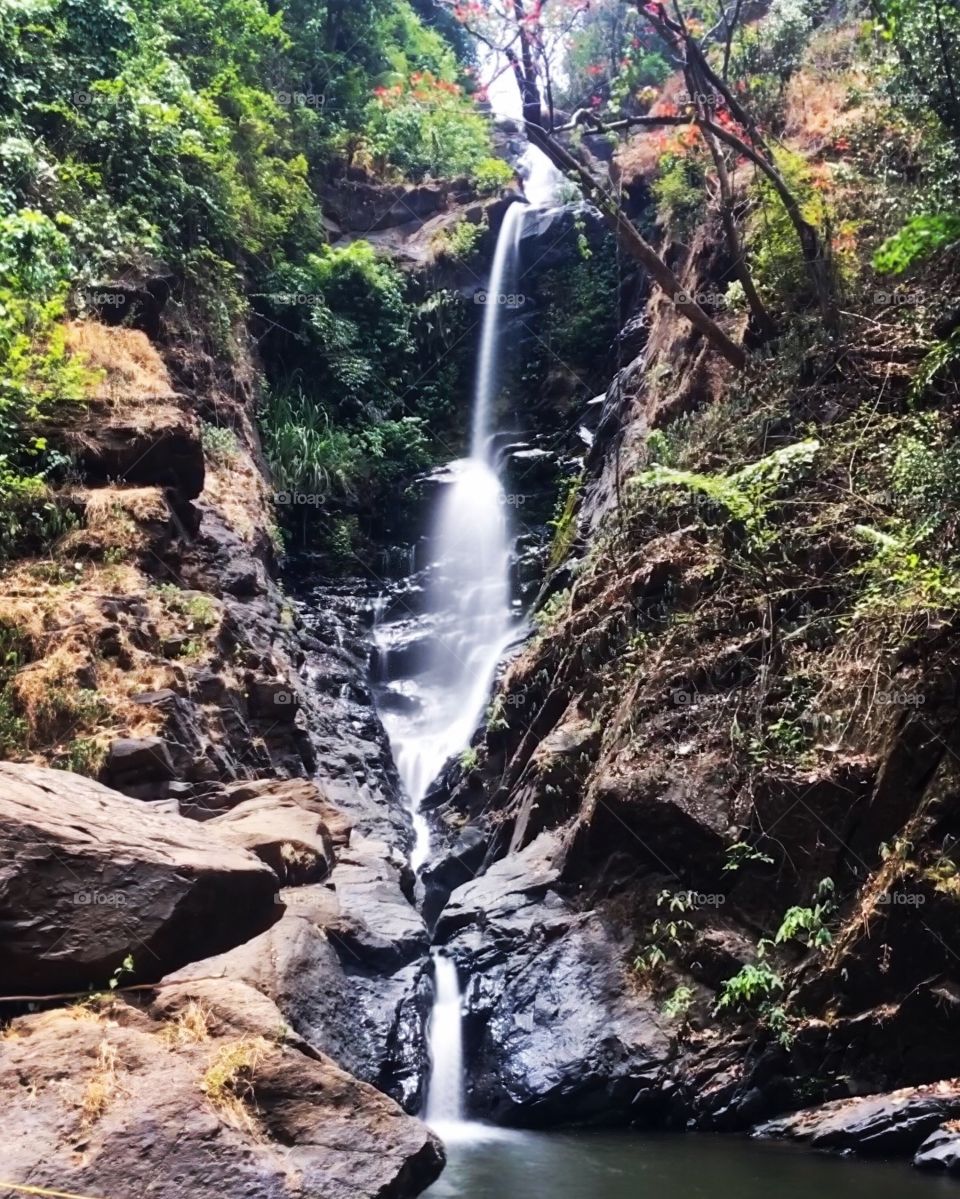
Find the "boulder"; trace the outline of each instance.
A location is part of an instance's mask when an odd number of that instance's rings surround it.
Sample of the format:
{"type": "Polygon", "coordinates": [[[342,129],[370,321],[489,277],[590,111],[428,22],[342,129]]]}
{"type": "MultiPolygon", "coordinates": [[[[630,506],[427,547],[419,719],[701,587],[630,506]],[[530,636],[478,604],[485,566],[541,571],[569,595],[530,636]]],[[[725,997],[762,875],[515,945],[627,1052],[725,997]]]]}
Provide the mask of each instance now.
{"type": "Polygon", "coordinates": [[[754,1131],[754,1135],[804,1141],[816,1148],[842,1151],[867,1156],[896,1156],[914,1154],[944,1122],[960,1116],[960,1079],[950,1079],[927,1085],[899,1089],[888,1093],[836,1100],[760,1126],[754,1131]]]}
{"type": "Polygon", "coordinates": [[[127,786],[173,780],[178,776],[167,743],[159,736],[136,738],[119,738],[111,743],[103,769],[103,780],[118,788],[127,786]]]}
{"type": "Polygon", "coordinates": [[[192,500],[203,491],[205,476],[205,461],[196,417],[176,406],[176,397],[160,396],[131,411],[118,408],[99,411],[61,435],[74,455],[86,481],[154,485],[170,488],[183,500],[192,500]]]}
{"type": "Polygon", "coordinates": [[[655,1118],[651,1109],[662,1104],[660,1094],[674,1047],[668,1024],[651,998],[638,993],[629,976],[630,937],[619,938],[599,911],[578,912],[557,889],[563,847],[556,834],[542,834],[526,848],[495,863],[487,873],[454,892],[438,923],[438,934],[469,982],[464,996],[470,1110],[501,1123],[534,1126],[579,1123],[626,1124],[655,1118]]]}
{"type": "Polygon", "coordinates": [[[370,840],[358,840],[341,855],[332,876],[340,911],[339,917],[328,925],[328,933],[345,962],[371,968],[379,972],[390,973],[427,954],[430,941],[424,922],[404,891],[407,864],[384,843],[370,840]]]}
{"type": "Polygon", "coordinates": [[[252,852],[271,867],[283,886],[295,886],[318,882],[328,875],[334,863],[334,848],[331,834],[319,816],[291,800],[268,794],[246,800],[228,812],[209,821],[208,827],[228,841],[252,852]]]}
{"type": "Polygon", "coordinates": [[[922,1169],[956,1175],[960,1175],[960,1128],[954,1123],[937,1130],[923,1141],[912,1160],[915,1167],[922,1169]]]}
{"type": "Polygon", "coordinates": [[[359,840],[356,846],[340,849],[338,861],[326,883],[283,889],[283,916],[263,934],[224,954],[189,965],[172,976],[174,981],[221,977],[244,982],[270,998],[299,1035],[357,1077],[375,1083],[404,1101],[405,1106],[415,1106],[425,1062],[423,1022],[408,1019],[403,1004],[418,988],[429,940],[425,926],[401,889],[401,872],[384,843],[359,840]],[[404,1052],[398,1051],[398,1039],[404,1041],[404,1052]]]}
{"type": "Polygon", "coordinates": [[[220,952],[261,932],[279,916],[276,876],[262,861],[189,820],[159,811],[70,772],[0,762],[0,973],[8,992],[38,993],[103,985],[129,954],[134,958],[137,978],[153,979],[192,960],[220,952]]]}
{"type": "Polygon", "coordinates": [[[377,1090],[355,1079],[286,1031],[278,1008],[247,986],[220,980],[163,990],[150,1012],[114,1001],[99,1007],[59,1010],[15,1020],[0,1048],[0,1093],[5,1099],[4,1181],[95,1195],[149,1194],[156,1199],[222,1199],[284,1199],[313,1194],[335,1199],[413,1196],[430,1183],[443,1167],[442,1149],[432,1133],[377,1090]],[[21,1101],[27,1087],[31,1101],[21,1101]]]}

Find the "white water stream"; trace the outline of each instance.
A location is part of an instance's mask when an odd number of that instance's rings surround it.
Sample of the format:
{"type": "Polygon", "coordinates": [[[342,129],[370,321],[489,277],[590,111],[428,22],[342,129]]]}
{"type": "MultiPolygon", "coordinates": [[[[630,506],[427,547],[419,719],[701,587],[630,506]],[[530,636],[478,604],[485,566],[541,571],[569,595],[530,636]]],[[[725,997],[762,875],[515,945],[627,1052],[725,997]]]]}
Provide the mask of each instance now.
{"type": "MultiPolygon", "coordinates": [[[[488,701],[496,669],[518,628],[512,614],[509,576],[511,543],[504,492],[498,473],[492,421],[501,384],[505,323],[523,307],[518,295],[520,246],[525,221],[535,206],[549,203],[555,193],[558,175],[543,155],[530,150],[526,191],[530,204],[515,202],[507,208],[498,236],[484,307],[473,403],[469,457],[451,462],[436,512],[430,547],[431,566],[423,620],[429,631],[420,647],[413,689],[413,705],[381,712],[400,777],[410,801],[415,838],[410,865],[418,872],[430,857],[430,830],[421,808],[426,793],[449,759],[466,749],[488,701]]],[[[431,1072],[426,1109],[426,1119],[449,1134],[472,1127],[463,1123],[463,1078],[460,992],[455,962],[439,953],[434,955],[435,999],[429,1029],[431,1072]]],[[[380,624],[374,632],[383,662],[391,648],[390,626],[380,624]]]]}

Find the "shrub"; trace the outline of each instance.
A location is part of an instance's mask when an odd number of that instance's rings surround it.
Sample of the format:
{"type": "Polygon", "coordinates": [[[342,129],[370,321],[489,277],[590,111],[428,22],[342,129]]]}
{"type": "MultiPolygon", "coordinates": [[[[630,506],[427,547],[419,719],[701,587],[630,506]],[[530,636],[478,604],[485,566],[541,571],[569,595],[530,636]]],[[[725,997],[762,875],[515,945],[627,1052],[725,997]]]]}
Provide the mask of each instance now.
{"type": "Polygon", "coordinates": [[[660,157],[657,178],[652,188],[657,204],[657,220],[680,236],[687,235],[697,223],[705,201],[706,174],[704,161],[699,153],[686,152],[681,154],[667,153],[660,157]]]}
{"type": "Polygon", "coordinates": [[[417,72],[389,87],[379,87],[368,108],[365,135],[370,151],[382,169],[393,167],[417,181],[426,177],[474,176],[478,170],[483,178],[490,179],[491,146],[488,127],[458,84],[428,72],[417,72]]]}
{"type": "Polygon", "coordinates": [[[209,460],[219,465],[227,465],[236,460],[240,451],[239,441],[234,431],[230,428],[211,424],[207,422],[202,422],[201,429],[201,439],[205,454],[209,460]]]}

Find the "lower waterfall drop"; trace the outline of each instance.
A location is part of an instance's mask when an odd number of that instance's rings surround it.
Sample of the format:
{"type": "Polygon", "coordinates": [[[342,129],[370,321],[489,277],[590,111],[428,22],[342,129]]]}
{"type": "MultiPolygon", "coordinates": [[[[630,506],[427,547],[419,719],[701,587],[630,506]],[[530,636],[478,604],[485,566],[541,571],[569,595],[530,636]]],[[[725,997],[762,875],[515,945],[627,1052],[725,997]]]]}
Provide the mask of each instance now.
{"type": "Polygon", "coordinates": [[[429,1051],[431,1067],[425,1113],[426,1122],[436,1129],[458,1124],[463,1121],[463,1065],[461,995],[457,968],[454,960],[434,951],[435,996],[429,1024],[429,1051]]]}

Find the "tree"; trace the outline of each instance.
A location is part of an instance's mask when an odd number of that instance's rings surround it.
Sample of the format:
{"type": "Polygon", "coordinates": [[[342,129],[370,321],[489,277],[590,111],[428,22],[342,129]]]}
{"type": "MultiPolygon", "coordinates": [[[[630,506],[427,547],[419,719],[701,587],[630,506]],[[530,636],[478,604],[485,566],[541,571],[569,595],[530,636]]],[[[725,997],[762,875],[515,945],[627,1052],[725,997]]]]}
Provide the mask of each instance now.
{"type": "Polygon", "coordinates": [[[586,165],[556,135],[564,130],[556,129],[551,66],[557,41],[568,34],[587,6],[587,0],[557,0],[546,17],[549,0],[489,0],[485,3],[457,4],[455,11],[479,40],[505,58],[519,91],[524,127],[530,142],[541,150],[562,173],[578,182],[584,193],[596,206],[624,252],[640,262],[655,282],[665,291],[679,310],[730,363],[740,370],[746,365],[747,355],[683,289],[678,278],[628,218],[615,192],[593,175],[586,165]]]}
{"type": "Polygon", "coordinates": [[[683,72],[691,99],[688,112],[678,115],[631,115],[605,123],[589,108],[580,109],[566,124],[557,125],[551,72],[556,56],[556,43],[581,21],[586,7],[584,0],[489,0],[456,6],[459,17],[481,41],[505,60],[519,91],[527,136],[562,172],[575,178],[599,210],[625,252],[637,259],[682,312],[713,346],[738,368],[746,364],[746,356],[700,306],[683,294],[679,280],[625,214],[616,193],[593,175],[583,155],[563,138],[574,132],[589,138],[646,126],[695,125],[704,139],[717,173],[724,230],[732,260],[759,329],[768,334],[775,328],[751,280],[734,215],[734,199],[724,147],[751,161],[765,176],[783,204],[796,231],[801,250],[827,328],[834,331],[838,322],[830,262],[816,229],[808,223],[756,125],[723,78],[733,34],[741,15],[739,2],[729,13],[723,8],[717,26],[698,41],[676,2],[671,17],[662,3],[636,4],[637,13],[646,21],[674,66],[683,72]],[[710,64],[705,48],[722,33],[724,66],[719,74],[710,64]]]}

